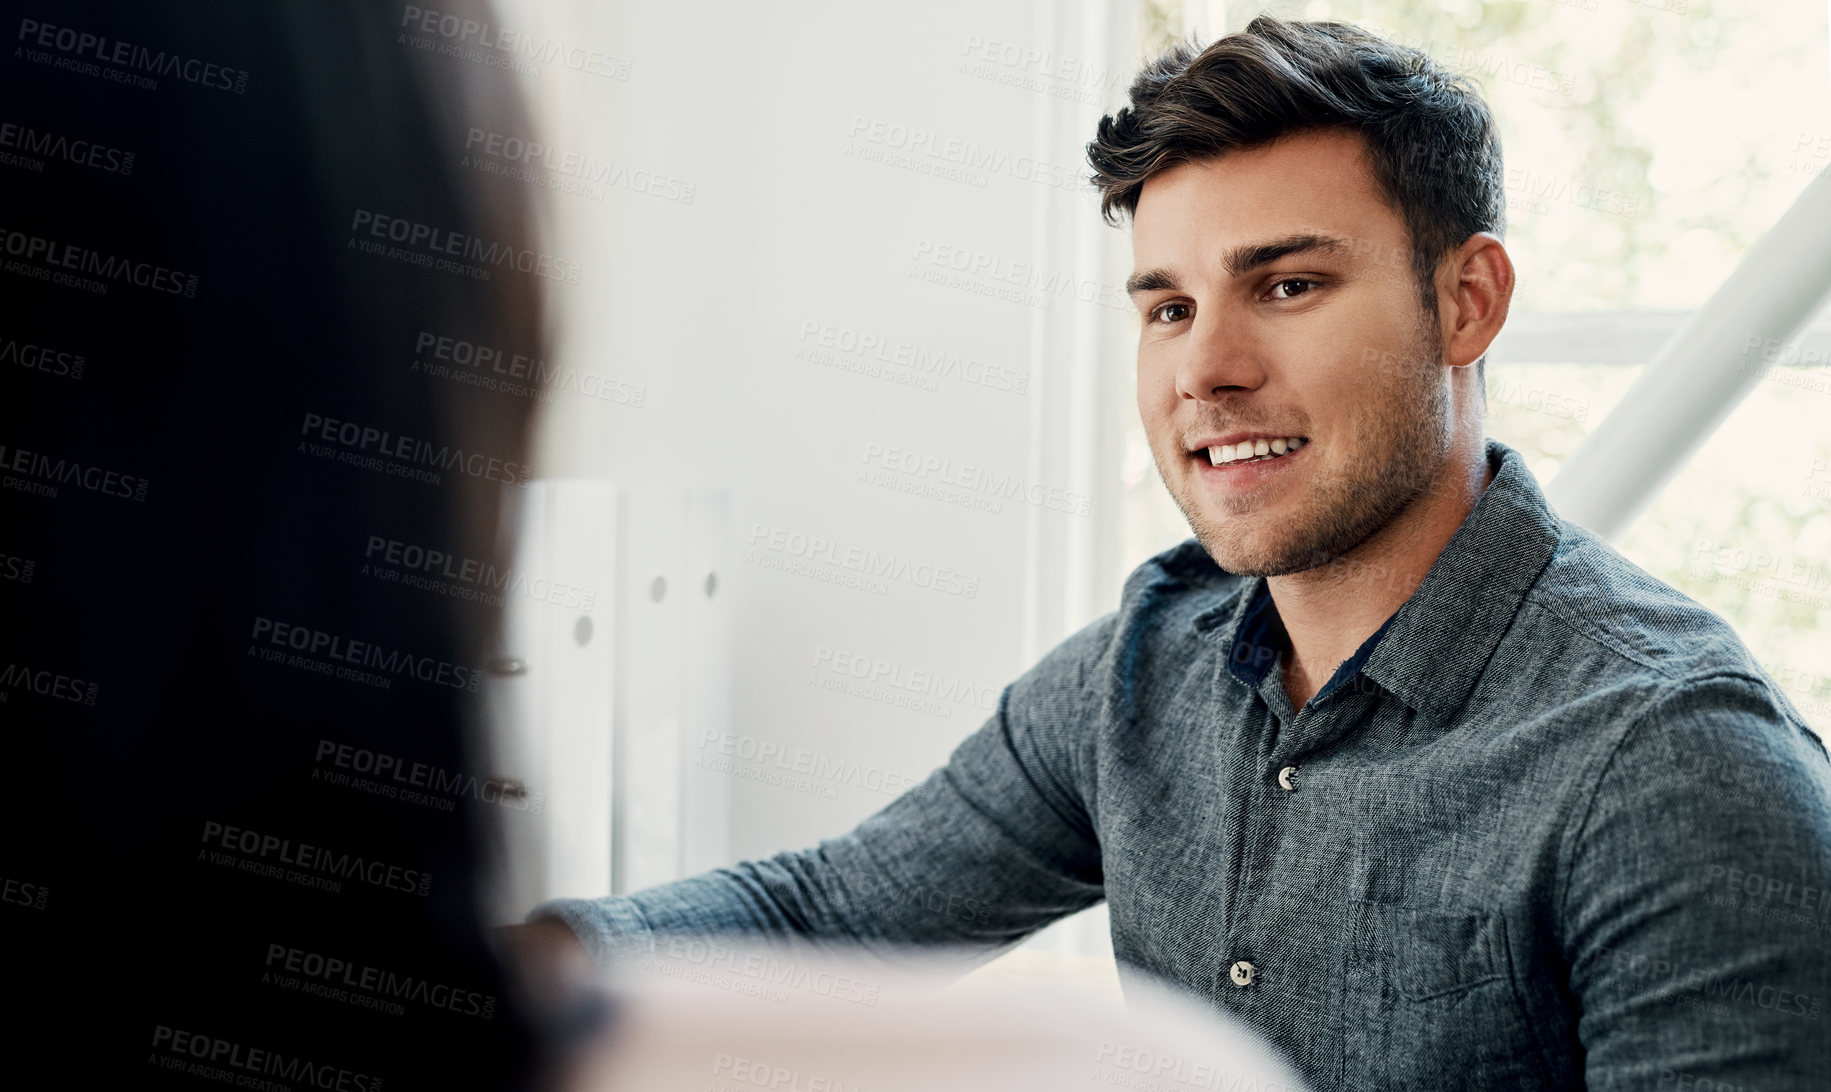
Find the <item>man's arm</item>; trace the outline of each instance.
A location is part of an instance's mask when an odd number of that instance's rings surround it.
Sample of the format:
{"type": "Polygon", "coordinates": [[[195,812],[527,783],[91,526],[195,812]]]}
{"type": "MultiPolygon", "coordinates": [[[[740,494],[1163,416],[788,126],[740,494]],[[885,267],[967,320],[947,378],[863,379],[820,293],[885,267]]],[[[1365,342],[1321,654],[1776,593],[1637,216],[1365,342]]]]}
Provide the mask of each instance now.
{"type": "Polygon", "coordinates": [[[949,945],[992,954],[1056,919],[1097,903],[1103,894],[1100,849],[1083,789],[1091,783],[1094,721],[1100,707],[1095,681],[1117,617],[1110,614],[1069,638],[1003,691],[996,713],[955,749],[946,765],[843,836],[822,840],[816,847],[741,863],[619,897],[556,900],[535,909],[532,919],[556,917],[567,923],[598,962],[616,962],[651,951],[656,937],[671,934],[777,937],[855,945],[882,953],[892,946],[949,945]]]}
{"type": "Polygon", "coordinates": [[[1783,713],[1761,683],[1745,676],[1721,676],[1683,684],[1658,697],[1628,732],[1599,778],[1588,816],[1577,827],[1560,921],[1576,999],[1589,1089],[1700,1088],[1823,1089],[1831,1078],[1831,914],[1831,768],[1822,745],[1783,713]]]}

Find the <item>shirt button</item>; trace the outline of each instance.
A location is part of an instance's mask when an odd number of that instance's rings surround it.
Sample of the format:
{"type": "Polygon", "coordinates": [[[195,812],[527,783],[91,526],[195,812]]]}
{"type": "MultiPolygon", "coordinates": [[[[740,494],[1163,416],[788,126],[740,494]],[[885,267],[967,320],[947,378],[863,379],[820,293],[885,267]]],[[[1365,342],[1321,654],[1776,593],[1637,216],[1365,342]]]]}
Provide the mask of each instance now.
{"type": "Polygon", "coordinates": [[[1233,964],[1230,970],[1231,979],[1236,986],[1243,987],[1250,985],[1254,979],[1255,971],[1254,965],[1250,962],[1241,960],[1233,964]]]}
{"type": "Polygon", "coordinates": [[[1286,791],[1294,791],[1294,777],[1298,768],[1294,766],[1286,766],[1279,771],[1277,778],[1280,787],[1286,791]]]}

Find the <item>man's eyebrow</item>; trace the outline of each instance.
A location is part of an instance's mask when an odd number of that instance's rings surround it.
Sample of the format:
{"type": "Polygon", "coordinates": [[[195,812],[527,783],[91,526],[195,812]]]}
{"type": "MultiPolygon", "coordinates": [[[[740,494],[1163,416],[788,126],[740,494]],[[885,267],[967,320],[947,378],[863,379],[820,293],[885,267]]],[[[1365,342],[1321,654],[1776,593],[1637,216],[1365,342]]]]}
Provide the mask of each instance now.
{"type": "MultiPolygon", "coordinates": [[[[1228,274],[1235,277],[1293,254],[1312,252],[1347,255],[1353,248],[1349,241],[1339,237],[1314,233],[1300,233],[1265,242],[1239,245],[1227,251],[1223,258],[1223,266],[1228,274]]],[[[1145,292],[1177,289],[1179,285],[1175,275],[1168,270],[1158,267],[1132,274],[1125,283],[1126,294],[1133,296],[1145,292]]]]}
{"type": "Polygon", "coordinates": [[[1173,274],[1163,268],[1155,268],[1132,274],[1125,283],[1125,289],[1129,297],[1145,292],[1176,289],[1178,285],[1173,274]]]}
{"type": "Polygon", "coordinates": [[[1300,233],[1267,242],[1241,245],[1231,249],[1224,256],[1223,265],[1230,276],[1238,276],[1293,254],[1309,252],[1344,254],[1351,252],[1352,248],[1348,240],[1338,237],[1314,233],[1300,233]]]}

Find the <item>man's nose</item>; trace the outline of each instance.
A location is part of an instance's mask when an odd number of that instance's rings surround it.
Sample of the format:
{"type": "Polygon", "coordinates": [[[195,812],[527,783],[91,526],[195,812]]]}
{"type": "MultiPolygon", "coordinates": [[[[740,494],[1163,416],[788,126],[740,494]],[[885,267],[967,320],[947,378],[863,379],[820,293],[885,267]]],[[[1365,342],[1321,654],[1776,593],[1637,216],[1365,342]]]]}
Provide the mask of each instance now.
{"type": "Polygon", "coordinates": [[[1227,395],[1256,389],[1265,382],[1266,374],[1263,357],[1255,341],[1235,323],[1228,322],[1210,309],[1198,315],[1182,348],[1183,355],[1177,365],[1177,392],[1180,397],[1208,401],[1220,399],[1227,395]]]}

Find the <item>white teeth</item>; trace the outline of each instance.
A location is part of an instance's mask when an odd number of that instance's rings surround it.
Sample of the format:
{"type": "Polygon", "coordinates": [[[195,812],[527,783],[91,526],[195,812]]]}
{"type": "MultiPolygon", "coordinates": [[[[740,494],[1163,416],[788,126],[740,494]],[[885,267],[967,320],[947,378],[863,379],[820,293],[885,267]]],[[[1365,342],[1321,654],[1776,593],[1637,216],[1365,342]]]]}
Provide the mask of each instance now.
{"type": "Polygon", "coordinates": [[[1234,445],[1210,446],[1207,450],[1212,464],[1217,466],[1239,461],[1260,461],[1296,451],[1307,442],[1301,437],[1283,437],[1269,440],[1244,441],[1234,445]]]}

